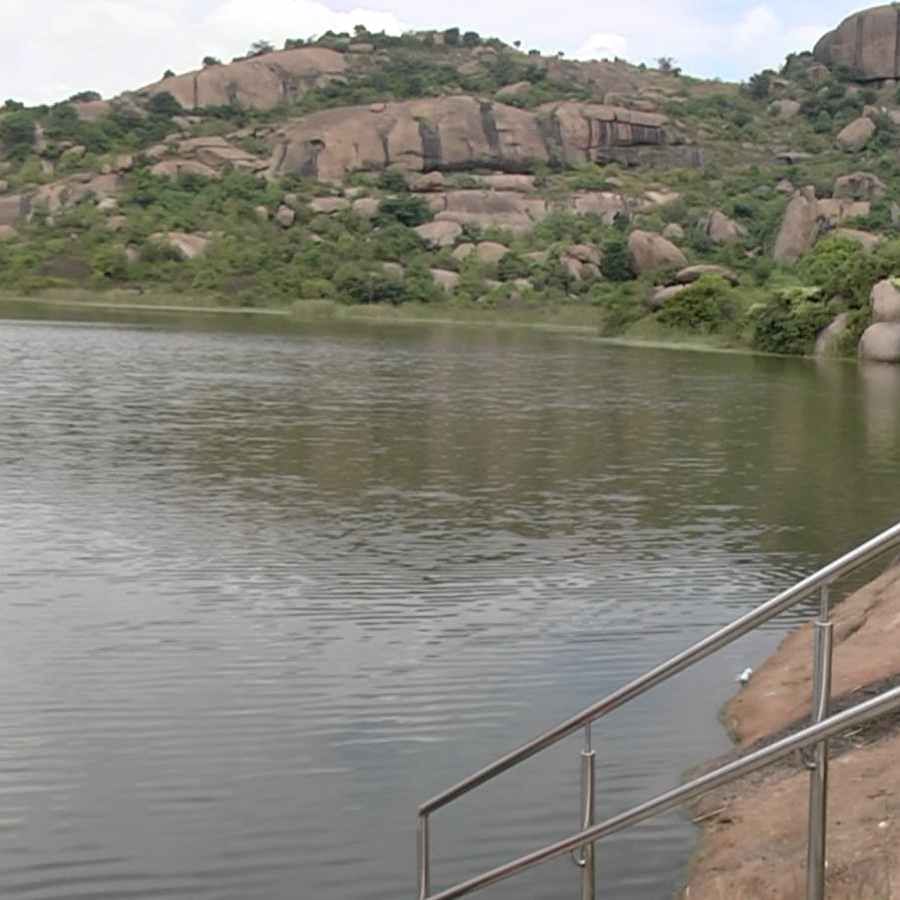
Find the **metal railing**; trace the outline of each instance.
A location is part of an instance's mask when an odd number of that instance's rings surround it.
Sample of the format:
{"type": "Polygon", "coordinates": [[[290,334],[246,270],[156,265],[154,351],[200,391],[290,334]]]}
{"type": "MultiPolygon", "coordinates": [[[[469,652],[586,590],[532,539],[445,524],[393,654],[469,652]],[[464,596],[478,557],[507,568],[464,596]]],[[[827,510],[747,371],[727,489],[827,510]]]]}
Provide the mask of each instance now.
{"type": "Polygon", "coordinates": [[[418,900],[450,900],[479,890],[528,868],[571,851],[583,854],[575,860],[581,870],[581,900],[595,900],[596,880],[593,842],[690,800],[711,789],[768,764],[799,748],[816,746],[811,774],[807,876],[807,900],[823,900],[825,885],[826,808],[828,777],[828,737],[900,706],[900,687],[828,719],[831,684],[833,629],[830,606],[830,587],[834,582],[900,544],[900,522],[726,626],[550,730],[422,804],[418,811],[418,900]],[[812,727],[595,826],[595,761],[591,743],[591,723],[622,706],[711,655],[819,591],[820,598],[819,615],[815,625],[812,712],[812,727]],[[582,830],[577,834],[442,892],[431,893],[431,860],[430,815],[584,727],[586,748],[582,753],[582,830]]]}

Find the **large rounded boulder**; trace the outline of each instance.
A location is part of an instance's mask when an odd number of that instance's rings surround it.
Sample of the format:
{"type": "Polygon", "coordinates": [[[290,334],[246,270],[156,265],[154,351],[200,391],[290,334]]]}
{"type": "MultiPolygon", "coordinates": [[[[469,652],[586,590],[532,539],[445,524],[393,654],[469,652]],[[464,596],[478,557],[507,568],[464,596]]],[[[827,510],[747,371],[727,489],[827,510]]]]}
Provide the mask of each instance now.
{"type": "Polygon", "coordinates": [[[880,322],[872,325],[864,332],[859,347],[859,355],[862,359],[875,362],[900,363],[900,323],[894,322],[880,322]]]}
{"type": "Polygon", "coordinates": [[[833,31],[821,38],[814,49],[815,60],[829,67],[844,66],[850,69],[859,80],[870,81],[895,79],[900,77],[900,43],[900,18],[897,7],[892,4],[868,9],[849,16],[833,31]]]}
{"type": "Polygon", "coordinates": [[[687,264],[687,259],[681,250],[669,241],[658,234],[637,230],[629,236],[628,247],[634,269],[638,274],[667,269],[684,268],[687,264]]]}

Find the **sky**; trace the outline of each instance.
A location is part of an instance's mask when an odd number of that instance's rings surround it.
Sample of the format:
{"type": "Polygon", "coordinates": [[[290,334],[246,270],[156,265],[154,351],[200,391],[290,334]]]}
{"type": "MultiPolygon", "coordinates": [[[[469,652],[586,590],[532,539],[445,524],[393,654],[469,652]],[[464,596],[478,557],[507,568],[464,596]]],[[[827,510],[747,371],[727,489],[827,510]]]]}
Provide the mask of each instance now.
{"type": "Polygon", "coordinates": [[[758,70],[779,65],[788,52],[810,49],[818,38],[859,7],[832,0],[795,0],[791,4],[745,0],[545,0],[458,0],[453,3],[424,3],[420,0],[61,0],[0,0],[0,103],[8,97],[31,104],[63,100],[81,90],[95,90],[107,97],[157,81],[167,68],[179,72],[195,69],[206,54],[229,60],[246,52],[253,40],[266,39],[280,47],[287,37],[309,37],[328,30],[349,31],[357,24],[390,33],[453,25],[550,53],[563,50],[569,58],[587,59],[619,56],[636,63],[672,56],[687,74],[741,81],[758,70]]]}

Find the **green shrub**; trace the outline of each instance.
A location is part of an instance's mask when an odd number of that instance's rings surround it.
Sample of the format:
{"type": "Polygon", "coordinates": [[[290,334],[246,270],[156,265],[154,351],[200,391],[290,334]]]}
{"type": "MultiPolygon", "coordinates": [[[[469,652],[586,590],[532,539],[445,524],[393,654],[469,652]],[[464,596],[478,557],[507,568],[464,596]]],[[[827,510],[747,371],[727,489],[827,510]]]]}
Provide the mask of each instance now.
{"type": "Polygon", "coordinates": [[[766,352],[789,354],[809,354],[814,347],[816,336],[832,320],[833,312],[822,300],[821,291],[814,289],[787,289],[775,292],[768,302],[753,308],[748,315],[752,328],[752,343],[754,348],[766,352]]]}
{"type": "Polygon", "coordinates": [[[635,274],[633,270],[627,242],[623,237],[618,236],[608,239],[602,246],[603,255],[601,266],[601,271],[604,277],[611,281],[620,282],[632,280],[635,274]]]}
{"type": "Polygon", "coordinates": [[[0,144],[5,155],[16,160],[23,160],[30,154],[36,138],[36,126],[32,113],[22,110],[4,115],[0,122],[0,144]]]}
{"type": "Polygon", "coordinates": [[[152,95],[147,102],[147,109],[152,114],[162,116],[175,116],[183,113],[183,109],[181,105],[171,93],[164,91],[152,95]]]}
{"type": "Polygon", "coordinates": [[[735,310],[730,298],[731,286],[721,277],[713,275],[706,275],[688,288],[665,302],[657,317],[660,323],[672,328],[704,334],[710,334],[720,331],[726,323],[733,321],[735,317],[735,310]]]}
{"type": "Polygon", "coordinates": [[[382,224],[398,223],[411,228],[421,225],[431,220],[434,214],[428,205],[419,195],[405,194],[399,196],[387,197],[382,200],[376,222],[382,224]]]}

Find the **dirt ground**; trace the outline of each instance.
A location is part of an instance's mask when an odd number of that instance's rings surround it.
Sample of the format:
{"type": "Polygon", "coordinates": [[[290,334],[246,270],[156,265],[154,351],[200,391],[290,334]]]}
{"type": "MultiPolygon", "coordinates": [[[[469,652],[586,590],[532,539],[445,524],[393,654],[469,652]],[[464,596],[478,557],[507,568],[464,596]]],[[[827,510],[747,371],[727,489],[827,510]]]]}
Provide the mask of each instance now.
{"type": "MultiPolygon", "coordinates": [[[[805,900],[805,876],[809,772],[799,752],[791,759],[704,797],[692,812],[704,830],[682,900],[805,900]]],[[[829,900],[900,900],[900,715],[895,714],[831,742],[827,890],[829,900]]],[[[836,607],[832,712],[900,682],[900,567],[893,568],[836,607]]],[[[722,717],[737,740],[737,756],[808,723],[811,696],[812,630],[808,624],[787,637],[781,646],[727,706],[722,717]]],[[[703,768],[713,768],[726,760],[720,759],[703,768]]]]}

